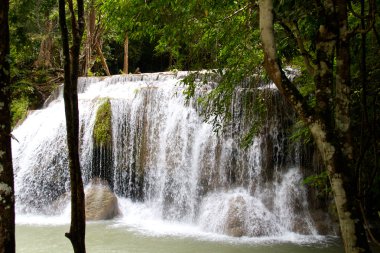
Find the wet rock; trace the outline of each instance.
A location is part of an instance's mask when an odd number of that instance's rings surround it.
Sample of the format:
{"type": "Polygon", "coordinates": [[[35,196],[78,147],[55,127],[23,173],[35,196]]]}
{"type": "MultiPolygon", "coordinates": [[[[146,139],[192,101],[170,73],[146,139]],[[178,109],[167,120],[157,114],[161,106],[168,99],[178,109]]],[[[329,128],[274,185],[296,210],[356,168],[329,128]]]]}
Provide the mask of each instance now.
{"type": "Polygon", "coordinates": [[[236,197],[230,200],[229,204],[229,208],[227,214],[227,219],[225,229],[225,233],[230,236],[236,237],[240,237],[246,235],[246,231],[244,223],[244,218],[247,212],[246,203],[243,197],[239,196],[236,197]]]}
{"type": "Polygon", "coordinates": [[[86,220],[104,220],[111,219],[119,215],[120,213],[118,205],[118,201],[116,196],[111,190],[108,184],[105,180],[97,179],[93,179],[90,184],[89,188],[86,189],[85,194],[85,202],[86,220]]]}
{"type": "Polygon", "coordinates": [[[315,227],[319,235],[325,235],[334,234],[335,229],[335,225],[336,223],[329,217],[328,213],[327,213],[322,210],[315,210],[310,213],[314,221],[315,227]]]}
{"type": "Polygon", "coordinates": [[[298,216],[300,217],[296,217],[293,221],[293,226],[292,231],[296,233],[306,235],[310,235],[311,233],[308,223],[306,218],[302,217],[298,216]]]}
{"type": "Polygon", "coordinates": [[[70,201],[70,193],[68,192],[66,192],[59,197],[49,205],[48,205],[46,209],[48,211],[44,213],[56,215],[62,214],[63,211],[67,206],[70,201]]]}

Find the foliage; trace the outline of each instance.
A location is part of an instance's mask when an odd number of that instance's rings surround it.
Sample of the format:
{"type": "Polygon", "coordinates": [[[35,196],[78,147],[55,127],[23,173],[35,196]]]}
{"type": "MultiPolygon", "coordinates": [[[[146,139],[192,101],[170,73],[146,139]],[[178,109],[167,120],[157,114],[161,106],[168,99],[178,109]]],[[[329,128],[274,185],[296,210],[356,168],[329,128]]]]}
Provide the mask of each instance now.
{"type": "MultiPolygon", "coordinates": [[[[31,67],[36,59],[38,54],[41,41],[47,36],[46,23],[48,20],[52,20],[54,24],[53,35],[58,35],[58,29],[57,25],[58,19],[57,2],[52,0],[40,0],[36,1],[20,0],[12,1],[10,7],[10,14],[11,52],[13,67],[17,66],[21,67],[31,67]]],[[[60,62],[58,61],[54,66],[59,66],[60,62]]],[[[55,46],[57,49],[58,43],[56,40],[55,46]]]]}
{"type": "Polygon", "coordinates": [[[316,175],[312,175],[307,177],[303,180],[303,184],[307,185],[316,189],[319,194],[324,195],[325,195],[331,191],[331,188],[329,184],[328,176],[327,171],[323,171],[322,173],[316,175]]]}
{"type": "Polygon", "coordinates": [[[22,121],[27,114],[27,110],[34,110],[40,108],[43,104],[44,101],[50,94],[58,85],[58,83],[62,80],[60,76],[61,75],[60,71],[48,70],[41,69],[39,70],[27,70],[19,69],[15,66],[11,69],[12,83],[10,89],[11,101],[12,99],[11,105],[12,127],[13,127],[19,122],[17,121],[22,121]]]}
{"type": "Polygon", "coordinates": [[[62,81],[61,74],[58,68],[61,63],[59,49],[58,29],[56,24],[57,20],[57,2],[50,0],[41,0],[35,1],[17,0],[11,2],[9,15],[11,40],[10,42],[11,60],[11,85],[10,89],[12,104],[11,108],[12,120],[12,128],[16,125],[18,121],[23,119],[26,115],[28,109],[38,109],[56,86],[62,81]],[[52,59],[52,69],[37,69],[34,64],[37,59],[42,41],[49,35],[46,30],[47,20],[51,20],[54,24],[52,34],[53,38],[52,59]]]}
{"type": "MultiPolygon", "coordinates": [[[[237,87],[246,90],[253,89],[259,85],[259,78],[255,78],[261,71],[260,65],[262,57],[259,39],[259,31],[251,28],[258,23],[254,3],[248,1],[212,2],[188,1],[178,0],[176,1],[150,1],[143,4],[139,1],[124,1],[115,7],[115,1],[109,1],[103,5],[112,14],[110,26],[114,26],[123,19],[124,28],[130,33],[131,38],[139,38],[148,36],[151,40],[156,42],[155,51],[159,54],[167,54],[170,58],[170,68],[191,70],[212,69],[207,75],[200,76],[196,73],[187,77],[184,81],[187,89],[183,92],[187,98],[195,96],[197,100],[199,110],[207,121],[213,124],[216,132],[230,124],[233,119],[232,107],[233,101],[237,99],[236,94],[237,87]],[[127,15],[118,16],[119,11],[127,15]],[[207,90],[207,92],[197,92],[197,90],[207,90]],[[218,85],[215,85],[215,77],[218,81],[218,85]]],[[[248,99],[243,98],[248,108],[248,99]]],[[[249,97],[248,93],[242,97],[249,97]]],[[[250,108],[255,111],[255,106],[250,108]]],[[[251,134],[256,131],[250,130],[251,134]]],[[[122,30],[121,35],[126,31],[122,30]]],[[[258,128],[258,124],[253,128],[258,128]]]]}
{"type": "Polygon", "coordinates": [[[290,138],[290,140],[297,143],[298,142],[305,144],[312,142],[312,137],[309,128],[305,124],[304,122],[299,120],[293,126],[292,132],[290,138]]]}
{"type": "Polygon", "coordinates": [[[26,97],[22,97],[22,98],[15,100],[12,101],[10,109],[11,109],[12,120],[11,124],[13,127],[19,122],[26,118],[28,110],[29,104],[29,102],[27,98],[26,97]]]}
{"type": "Polygon", "coordinates": [[[111,108],[111,104],[109,99],[106,99],[99,107],[97,111],[96,116],[93,132],[93,137],[95,141],[98,145],[107,145],[111,143],[112,139],[112,125],[111,121],[112,115],[111,108]]]}

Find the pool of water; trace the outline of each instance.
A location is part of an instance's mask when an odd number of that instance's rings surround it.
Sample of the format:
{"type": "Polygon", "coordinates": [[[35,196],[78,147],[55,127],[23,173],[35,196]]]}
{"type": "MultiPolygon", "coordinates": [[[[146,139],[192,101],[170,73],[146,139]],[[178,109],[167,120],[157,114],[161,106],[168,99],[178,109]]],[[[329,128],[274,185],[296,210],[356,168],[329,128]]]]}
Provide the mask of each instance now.
{"type": "MultiPolygon", "coordinates": [[[[344,253],[338,238],[326,237],[317,239],[313,242],[306,238],[304,240],[297,238],[296,242],[291,242],[291,237],[279,239],[273,238],[233,238],[225,236],[209,234],[196,234],[191,232],[187,234],[186,232],[174,234],[166,233],[161,234],[150,231],[145,231],[129,225],[120,225],[118,222],[112,221],[106,222],[96,222],[87,224],[86,239],[87,252],[96,253],[110,252],[115,253],[124,252],[129,253],[247,253],[253,253],[257,252],[274,253],[288,252],[297,253],[315,253],[319,252],[330,253],[344,253]]],[[[69,230],[69,224],[52,225],[46,224],[42,225],[32,224],[16,224],[16,233],[17,253],[50,253],[73,252],[69,241],[63,234],[69,230]]]]}

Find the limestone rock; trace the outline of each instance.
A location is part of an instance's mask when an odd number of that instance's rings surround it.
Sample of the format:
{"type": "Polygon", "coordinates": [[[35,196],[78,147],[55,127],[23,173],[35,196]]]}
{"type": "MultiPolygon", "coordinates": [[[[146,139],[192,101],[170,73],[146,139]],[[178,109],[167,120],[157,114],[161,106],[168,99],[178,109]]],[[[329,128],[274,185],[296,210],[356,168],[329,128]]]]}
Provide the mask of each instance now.
{"type": "Polygon", "coordinates": [[[246,203],[243,197],[239,196],[238,197],[231,199],[229,203],[229,207],[227,215],[227,220],[225,229],[225,233],[230,236],[236,237],[240,237],[246,235],[246,231],[244,223],[244,215],[245,217],[247,211],[246,204],[246,203]]]}
{"type": "Polygon", "coordinates": [[[86,220],[90,221],[91,220],[104,220],[111,219],[119,215],[120,213],[118,205],[118,201],[116,196],[111,190],[107,182],[103,180],[96,179],[92,181],[90,187],[86,189],[85,194],[85,202],[86,220]]]}

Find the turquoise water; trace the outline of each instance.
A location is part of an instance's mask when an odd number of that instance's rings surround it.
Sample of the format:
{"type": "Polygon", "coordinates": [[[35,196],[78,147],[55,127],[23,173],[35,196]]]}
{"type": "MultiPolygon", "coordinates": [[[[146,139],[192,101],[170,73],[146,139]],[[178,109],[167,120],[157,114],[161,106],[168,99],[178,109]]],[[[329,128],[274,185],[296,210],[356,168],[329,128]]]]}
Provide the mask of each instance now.
{"type": "MultiPolygon", "coordinates": [[[[209,235],[190,236],[160,235],[139,231],[135,227],[119,226],[113,222],[100,222],[87,224],[86,242],[87,252],[92,253],[99,253],[108,252],[117,253],[121,252],[132,253],[249,253],[261,252],[270,253],[279,253],[283,252],[302,253],[302,252],[313,253],[321,252],[328,253],[344,253],[339,241],[335,238],[325,238],[316,243],[306,242],[295,243],[287,242],[279,242],[275,240],[257,240],[246,238],[234,238],[209,235]]],[[[69,225],[24,225],[16,225],[16,233],[17,253],[51,253],[72,252],[71,244],[68,239],[64,237],[64,233],[69,231],[69,225]]]]}

